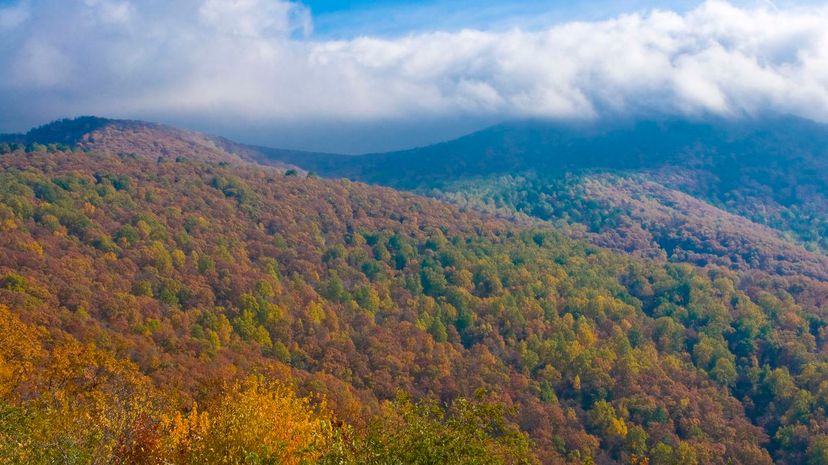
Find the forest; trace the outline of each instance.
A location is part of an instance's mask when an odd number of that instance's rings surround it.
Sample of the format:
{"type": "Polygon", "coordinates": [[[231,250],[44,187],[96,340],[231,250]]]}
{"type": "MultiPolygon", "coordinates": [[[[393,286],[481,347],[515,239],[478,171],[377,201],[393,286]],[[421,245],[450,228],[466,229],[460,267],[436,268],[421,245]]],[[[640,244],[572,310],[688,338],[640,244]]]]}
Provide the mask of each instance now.
{"type": "MultiPolygon", "coordinates": [[[[256,155],[193,133],[132,122],[84,126],[72,137],[13,139],[0,143],[0,461],[16,464],[439,464],[828,464],[828,284],[820,223],[789,240],[768,215],[765,230],[720,215],[727,226],[701,242],[697,233],[713,213],[688,217],[693,199],[668,183],[631,185],[615,177],[502,178],[498,183],[426,186],[438,200],[354,181],[321,179],[297,170],[255,164],[256,155]],[[644,240],[622,232],[630,247],[608,235],[625,223],[644,240]],[[585,201],[578,189],[599,193],[585,201]],[[616,205],[621,191],[632,200],[616,205]]],[[[799,219],[784,215],[784,228],[793,230],[799,219]]]]}
{"type": "MultiPolygon", "coordinates": [[[[618,226],[619,215],[648,230],[648,223],[664,224],[664,209],[693,225],[690,234],[702,237],[707,230],[719,228],[713,220],[701,225],[696,217],[738,215],[742,223],[766,227],[811,251],[825,252],[828,238],[828,126],[795,117],[767,117],[744,121],[675,119],[581,123],[530,121],[503,123],[450,141],[404,151],[351,156],[299,153],[254,147],[249,157],[263,163],[285,161],[330,177],[340,177],[415,191],[425,195],[457,192],[492,205],[546,220],[552,218],[594,229],[604,220],[603,230],[618,226]],[[566,217],[578,213],[596,218],[566,217]],[[687,200],[697,203],[688,207],[687,200]]],[[[758,238],[760,243],[772,240],[763,231],[758,238]]]]}

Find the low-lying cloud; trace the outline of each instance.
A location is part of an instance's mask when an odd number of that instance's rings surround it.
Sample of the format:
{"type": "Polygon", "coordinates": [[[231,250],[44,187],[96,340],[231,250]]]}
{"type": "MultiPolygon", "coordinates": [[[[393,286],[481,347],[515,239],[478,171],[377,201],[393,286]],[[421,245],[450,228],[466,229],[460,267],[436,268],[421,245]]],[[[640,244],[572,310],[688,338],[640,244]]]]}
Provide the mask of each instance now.
{"type": "Polygon", "coordinates": [[[314,40],[310,12],[299,3],[267,0],[210,0],[188,1],[154,0],[22,0],[0,10],[0,130],[16,130],[62,116],[94,114],[122,117],[210,121],[242,120],[258,125],[346,121],[538,117],[577,119],[630,115],[714,115],[737,117],[787,113],[828,122],[828,6],[777,11],[772,5],[742,8],[717,0],[709,1],[688,12],[654,11],[630,14],[599,22],[572,22],[540,30],[428,32],[394,38],[361,37],[340,41],[314,40]]]}

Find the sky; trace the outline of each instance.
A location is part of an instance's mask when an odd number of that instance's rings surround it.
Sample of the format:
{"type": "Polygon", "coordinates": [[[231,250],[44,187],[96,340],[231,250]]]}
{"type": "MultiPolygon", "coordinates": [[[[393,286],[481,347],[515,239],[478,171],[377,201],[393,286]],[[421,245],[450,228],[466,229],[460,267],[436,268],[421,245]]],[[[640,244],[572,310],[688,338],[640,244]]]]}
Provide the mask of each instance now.
{"type": "Polygon", "coordinates": [[[510,28],[536,29],[565,21],[582,20],[603,20],[619,14],[668,6],[672,11],[684,11],[699,3],[695,1],[681,0],[667,3],[655,0],[596,0],[585,2],[554,0],[541,1],[533,0],[492,1],[480,0],[427,0],[423,1],[401,0],[357,1],[312,0],[304,2],[313,15],[315,36],[329,38],[349,38],[356,35],[393,36],[438,30],[459,30],[465,28],[492,30],[504,30],[510,28]]]}
{"type": "Polygon", "coordinates": [[[501,121],[530,118],[597,121],[607,118],[704,117],[749,118],[791,114],[828,123],[828,0],[686,1],[627,0],[563,1],[425,0],[288,1],[284,0],[0,0],[0,132],[17,132],[58,118],[88,115],[156,121],[225,136],[244,142],[288,148],[351,153],[397,149],[445,140],[501,121]]]}

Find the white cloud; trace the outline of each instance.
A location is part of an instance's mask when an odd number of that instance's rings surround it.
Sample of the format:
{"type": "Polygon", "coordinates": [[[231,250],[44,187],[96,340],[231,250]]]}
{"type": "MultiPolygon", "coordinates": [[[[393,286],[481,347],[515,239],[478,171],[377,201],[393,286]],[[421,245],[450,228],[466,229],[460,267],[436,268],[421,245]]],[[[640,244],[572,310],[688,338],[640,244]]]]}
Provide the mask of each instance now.
{"type": "Polygon", "coordinates": [[[0,125],[10,126],[75,114],[98,114],[127,117],[238,118],[254,122],[399,119],[476,117],[501,118],[536,116],[559,118],[592,118],[606,114],[714,114],[734,117],[785,112],[828,122],[828,6],[779,10],[767,4],[745,9],[719,0],[709,1],[686,13],[659,11],[630,14],[599,22],[572,22],[537,31],[512,30],[500,32],[470,31],[421,33],[398,38],[361,37],[339,41],[313,40],[309,11],[300,4],[276,0],[26,0],[16,6],[0,9],[0,66],[10,71],[0,74],[0,125]]]}
{"type": "Polygon", "coordinates": [[[299,4],[282,1],[242,0],[204,0],[199,9],[199,15],[203,23],[222,33],[245,36],[253,38],[283,37],[297,29],[301,29],[305,33],[310,33],[310,20],[309,11],[299,4]]]}

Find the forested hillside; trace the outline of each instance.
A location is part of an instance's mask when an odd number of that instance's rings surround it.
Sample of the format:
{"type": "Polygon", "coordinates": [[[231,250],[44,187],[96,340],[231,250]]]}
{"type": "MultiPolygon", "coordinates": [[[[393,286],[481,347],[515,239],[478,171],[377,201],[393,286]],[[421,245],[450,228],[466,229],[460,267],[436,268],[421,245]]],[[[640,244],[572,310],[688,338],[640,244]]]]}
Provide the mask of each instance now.
{"type": "MultiPolygon", "coordinates": [[[[701,266],[715,264],[735,270],[760,269],[777,275],[806,275],[823,281],[828,280],[828,255],[813,242],[810,250],[790,233],[786,234],[737,214],[725,210],[679,190],[651,175],[610,172],[581,173],[554,176],[530,174],[458,181],[439,189],[428,190],[431,195],[460,205],[502,217],[525,221],[531,219],[549,222],[576,237],[586,239],[599,246],[644,257],[662,259],[701,266]]],[[[822,242],[823,234],[813,230],[813,234],[822,242]]]]}
{"type": "Polygon", "coordinates": [[[735,269],[757,268],[780,274],[805,274],[825,280],[828,257],[828,127],[796,118],[778,118],[751,122],[707,121],[679,121],[603,122],[595,124],[567,125],[537,122],[503,124],[451,141],[408,151],[352,157],[287,155],[278,151],[270,153],[270,160],[285,160],[332,177],[344,177],[411,190],[511,218],[516,214],[572,227],[574,235],[623,252],[696,264],[716,263],[735,269]]]}
{"type": "Polygon", "coordinates": [[[2,145],[0,160],[0,418],[0,457],[12,463],[323,463],[763,464],[828,464],[828,359],[826,355],[828,292],[818,255],[786,261],[804,267],[779,275],[759,266],[732,267],[727,262],[673,263],[616,253],[567,237],[545,223],[530,228],[391,189],[295,175],[294,171],[253,165],[211,138],[149,125],[105,125],[61,146],[22,140],[2,145]]]}

